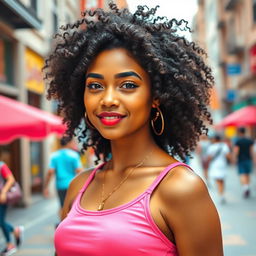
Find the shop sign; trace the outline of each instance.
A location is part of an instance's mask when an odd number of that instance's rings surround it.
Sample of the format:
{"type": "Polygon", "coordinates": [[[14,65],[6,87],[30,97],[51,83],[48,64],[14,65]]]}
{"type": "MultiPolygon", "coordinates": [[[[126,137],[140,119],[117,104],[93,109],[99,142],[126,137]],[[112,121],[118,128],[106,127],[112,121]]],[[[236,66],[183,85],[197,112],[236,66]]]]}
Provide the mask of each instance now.
{"type": "Polygon", "coordinates": [[[38,94],[43,94],[44,92],[44,87],[42,71],[42,67],[44,66],[44,62],[43,58],[31,50],[27,48],[25,51],[26,74],[26,79],[25,83],[27,89],[38,94]]]}
{"type": "Polygon", "coordinates": [[[224,131],[225,137],[230,139],[234,137],[235,137],[236,133],[236,127],[234,126],[229,126],[225,128],[224,131]]]}
{"type": "Polygon", "coordinates": [[[216,88],[212,88],[210,92],[210,106],[212,110],[216,110],[220,109],[219,96],[217,91],[216,88]]]}
{"type": "Polygon", "coordinates": [[[241,64],[235,63],[231,64],[227,64],[226,71],[228,76],[229,75],[240,75],[241,73],[241,64]]]}
{"type": "Polygon", "coordinates": [[[256,74],[256,45],[255,45],[251,48],[250,53],[250,68],[252,73],[255,74],[256,74]]]}
{"type": "Polygon", "coordinates": [[[229,102],[234,102],[236,98],[237,95],[236,90],[227,90],[226,95],[226,100],[229,102]]]}

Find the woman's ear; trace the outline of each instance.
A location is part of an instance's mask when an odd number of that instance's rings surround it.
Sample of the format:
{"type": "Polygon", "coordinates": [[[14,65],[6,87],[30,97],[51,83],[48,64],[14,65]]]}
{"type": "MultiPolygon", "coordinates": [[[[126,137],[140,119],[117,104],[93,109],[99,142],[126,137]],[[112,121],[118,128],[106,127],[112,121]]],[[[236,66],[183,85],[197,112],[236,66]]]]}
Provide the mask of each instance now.
{"type": "Polygon", "coordinates": [[[159,99],[155,98],[154,100],[153,98],[152,107],[154,108],[158,107],[160,104],[160,103],[159,99]]]}

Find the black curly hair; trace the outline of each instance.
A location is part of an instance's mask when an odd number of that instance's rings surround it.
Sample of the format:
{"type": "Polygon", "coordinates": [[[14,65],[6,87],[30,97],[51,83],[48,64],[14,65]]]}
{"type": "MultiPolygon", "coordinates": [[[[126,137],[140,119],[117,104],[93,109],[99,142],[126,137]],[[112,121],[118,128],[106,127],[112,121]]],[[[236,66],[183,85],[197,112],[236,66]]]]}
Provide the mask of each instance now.
{"type": "MultiPolygon", "coordinates": [[[[83,101],[85,86],[85,75],[92,60],[103,50],[120,47],[127,49],[147,72],[151,80],[153,97],[159,100],[161,110],[165,120],[165,128],[162,135],[158,136],[152,133],[157,144],[168,153],[184,159],[195,147],[200,135],[207,132],[206,122],[212,123],[210,114],[207,108],[209,104],[210,90],[214,83],[210,68],[204,63],[205,52],[193,42],[190,42],[177,33],[179,29],[190,30],[185,20],[178,21],[174,19],[169,20],[165,17],[160,17],[155,15],[158,6],[150,9],[146,6],[138,6],[134,14],[130,13],[128,9],[118,9],[115,3],[110,3],[110,12],[99,9],[92,11],[85,11],[81,19],[73,24],[68,24],[61,27],[61,31],[55,35],[55,46],[46,60],[44,68],[45,75],[44,79],[49,84],[47,99],[53,98],[58,100],[58,110],[64,117],[64,121],[67,125],[66,136],[71,137],[80,129],[79,141],[83,143],[83,149],[90,147],[94,148],[96,156],[105,160],[111,151],[109,140],[102,137],[97,130],[81,124],[85,117],[85,109],[83,101]]],[[[152,117],[156,114],[152,111],[152,117]]]]}

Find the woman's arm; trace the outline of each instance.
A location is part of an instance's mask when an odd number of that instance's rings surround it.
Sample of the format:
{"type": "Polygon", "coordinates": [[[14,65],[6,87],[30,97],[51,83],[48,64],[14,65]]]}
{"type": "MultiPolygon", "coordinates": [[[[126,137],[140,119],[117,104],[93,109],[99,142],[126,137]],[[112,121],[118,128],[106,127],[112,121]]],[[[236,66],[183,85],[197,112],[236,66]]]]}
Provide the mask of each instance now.
{"type": "Polygon", "coordinates": [[[15,181],[15,179],[12,173],[9,173],[7,177],[5,179],[6,181],[0,193],[0,203],[6,203],[7,197],[7,193],[13,185],[15,181]]]}
{"type": "Polygon", "coordinates": [[[238,157],[240,149],[236,144],[233,149],[232,160],[234,161],[232,161],[235,165],[237,163],[238,159],[238,157]]]}
{"type": "Polygon", "coordinates": [[[233,160],[231,152],[229,151],[225,156],[227,160],[229,163],[233,163],[232,160],[233,160]]]}
{"type": "Polygon", "coordinates": [[[223,250],[220,220],[216,209],[211,199],[207,189],[203,181],[194,173],[183,167],[177,167],[165,178],[161,191],[161,195],[164,200],[163,213],[168,225],[174,234],[177,248],[180,256],[223,256],[223,250]]]}

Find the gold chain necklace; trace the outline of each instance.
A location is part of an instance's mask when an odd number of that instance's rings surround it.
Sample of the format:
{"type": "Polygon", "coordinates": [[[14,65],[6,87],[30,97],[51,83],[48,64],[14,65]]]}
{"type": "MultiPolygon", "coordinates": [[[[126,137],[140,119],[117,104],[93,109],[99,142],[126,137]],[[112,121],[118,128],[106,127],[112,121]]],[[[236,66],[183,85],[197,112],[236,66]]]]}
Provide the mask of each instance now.
{"type": "Polygon", "coordinates": [[[125,177],[119,184],[115,186],[113,190],[104,198],[105,182],[106,171],[104,171],[104,174],[102,188],[102,194],[101,203],[99,205],[97,210],[100,211],[104,209],[104,207],[105,203],[110,196],[117,190],[118,190],[125,181],[131,176],[135,169],[143,165],[145,162],[149,157],[152,154],[153,150],[151,150],[149,154],[139,163],[135,166],[131,168],[130,172],[125,177]]]}

